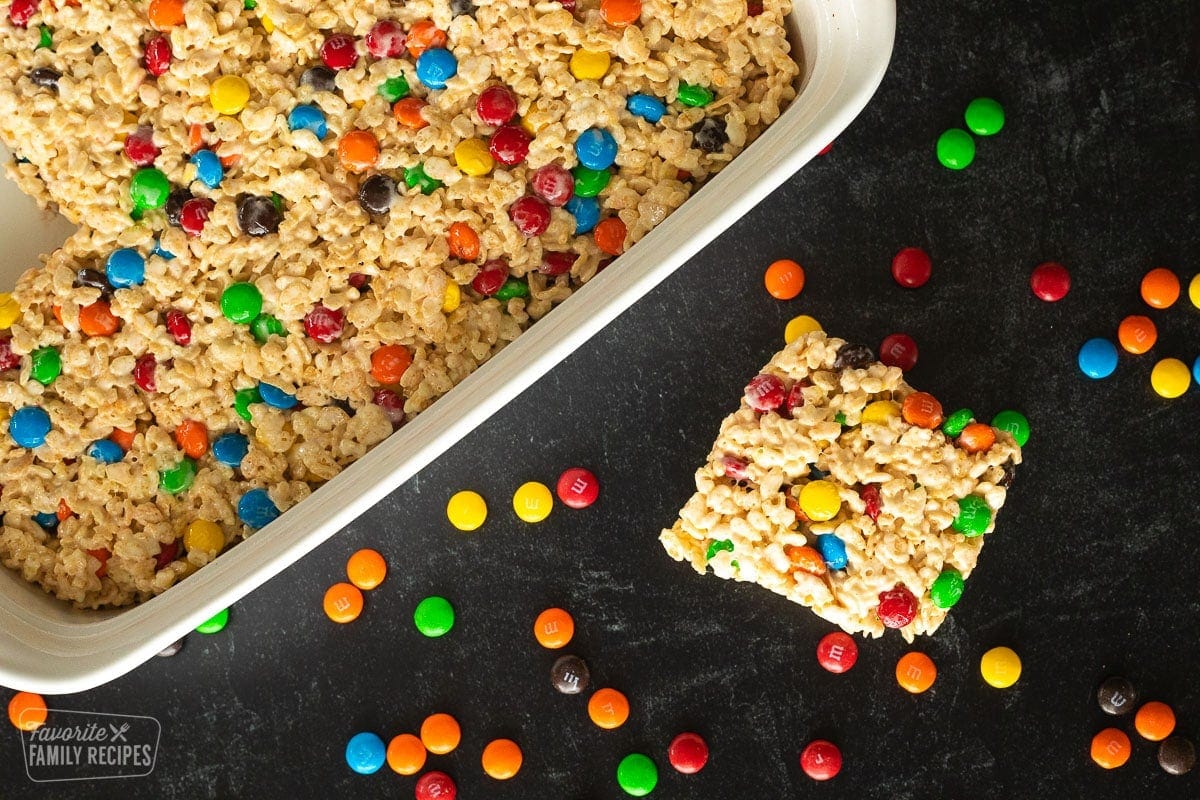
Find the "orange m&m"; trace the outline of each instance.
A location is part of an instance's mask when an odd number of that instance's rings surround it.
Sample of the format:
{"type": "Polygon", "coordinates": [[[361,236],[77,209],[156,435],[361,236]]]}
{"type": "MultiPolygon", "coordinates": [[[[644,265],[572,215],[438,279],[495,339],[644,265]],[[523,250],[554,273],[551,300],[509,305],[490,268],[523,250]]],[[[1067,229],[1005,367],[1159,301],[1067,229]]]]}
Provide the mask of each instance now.
{"type": "Polygon", "coordinates": [[[627,698],[619,691],[609,688],[603,688],[594,693],[589,699],[588,706],[588,714],[592,721],[599,727],[605,729],[614,729],[620,727],[628,720],[630,708],[627,698]]]}
{"type": "Polygon", "coordinates": [[[354,130],[343,135],[338,145],[338,154],[341,164],[347,171],[357,173],[365,171],[374,166],[379,156],[379,144],[374,135],[368,131],[362,130],[354,130]]]}
{"type": "Polygon", "coordinates": [[[1153,347],[1157,339],[1157,330],[1153,321],[1147,317],[1138,315],[1131,315],[1122,320],[1118,329],[1118,339],[1123,349],[1132,354],[1144,354],[1153,347]]]}
{"type": "Polygon", "coordinates": [[[436,713],[431,715],[422,723],[420,731],[420,739],[428,751],[436,755],[443,755],[451,752],[459,745],[461,738],[461,729],[454,717],[445,713],[436,713]]]}
{"type": "Polygon", "coordinates": [[[1139,735],[1150,741],[1160,741],[1167,738],[1175,730],[1176,720],[1174,712],[1167,704],[1157,701],[1152,701],[1144,704],[1137,710],[1134,721],[1134,725],[1139,735]]]}
{"type": "Polygon", "coordinates": [[[574,625],[573,620],[569,613],[560,608],[551,608],[542,612],[537,618],[534,625],[534,634],[538,642],[547,649],[560,649],[570,642],[574,632],[574,625]]]}
{"type": "Polygon", "coordinates": [[[352,584],[361,590],[371,590],[379,586],[387,575],[387,565],[382,555],[373,549],[361,549],[353,554],[347,561],[347,574],[352,584]]]}
{"type": "Polygon", "coordinates": [[[1115,769],[1125,764],[1129,759],[1131,752],[1131,744],[1128,736],[1120,730],[1115,728],[1107,728],[1096,734],[1091,743],[1090,754],[1092,759],[1096,764],[1105,769],[1115,769]]]}
{"type": "Polygon", "coordinates": [[[764,284],[769,294],[776,299],[789,300],[798,296],[804,288],[805,282],[805,274],[803,269],[797,262],[787,259],[782,259],[776,261],[769,266],[764,275],[764,284]]]}
{"type": "Polygon", "coordinates": [[[1143,277],[1140,289],[1143,300],[1150,306],[1157,309],[1165,309],[1174,304],[1180,295],[1180,282],[1176,275],[1168,269],[1160,267],[1152,270],[1143,277]]]}
{"type": "Polygon", "coordinates": [[[18,692],[11,699],[8,705],[8,715],[11,723],[20,730],[28,732],[38,729],[46,722],[48,712],[45,700],[39,695],[27,692],[18,692]]]}
{"type": "Polygon", "coordinates": [[[498,780],[506,780],[515,776],[519,770],[523,761],[523,756],[519,746],[510,739],[498,739],[489,743],[484,749],[481,760],[484,772],[491,777],[498,780]]]}
{"type": "Polygon", "coordinates": [[[412,734],[406,733],[395,736],[389,743],[386,752],[387,763],[392,770],[401,775],[416,775],[423,767],[427,758],[427,751],[420,739],[412,734]]]}
{"type": "Polygon", "coordinates": [[[358,618],[362,613],[364,601],[361,591],[356,587],[347,583],[337,583],[330,587],[324,596],[323,607],[326,614],[333,621],[339,623],[348,623],[358,618]]]}
{"type": "Polygon", "coordinates": [[[935,681],[937,673],[936,666],[928,656],[919,652],[912,651],[907,653],[898,660],[895,672],[897,681],[902,688],[911,693],[918,694],[925,692],[932,686],[935,681]]]}
{"type": "Polygon", "coordinates": [[[901,410],[902,417],[907,422],[922,428],[931,429],[938,427],[943,421],[943,411],[940,402],[930,394],[923,392],[913,392],[904,399],[901,410]]]}

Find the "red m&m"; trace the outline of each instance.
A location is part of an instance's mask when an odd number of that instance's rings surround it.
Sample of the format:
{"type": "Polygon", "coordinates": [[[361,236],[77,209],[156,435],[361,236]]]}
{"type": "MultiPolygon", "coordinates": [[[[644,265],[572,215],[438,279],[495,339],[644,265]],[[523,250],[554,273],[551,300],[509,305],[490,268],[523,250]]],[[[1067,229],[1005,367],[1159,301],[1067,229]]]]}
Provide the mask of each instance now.
{"type": "Polygon", "coordinates": [[[855,665],[858,655],[857,646],[852,637],[843,632],[837,631],[828,634],[821,639],[817,647],[816,653],[818,662],[822,668],[832,673],[839,674],[847,672],[855,665]]]}
{"type": "Polygon", "coordinates": [[[1035,268],[1030,277],[1030,284],[1033,294],[1045,302],[1056,302],[1064,298],[1070,289],[1070,276],[1064,265],[1054,262],[1046,262],[1035,268]]]}
{"type": "Polygon", "coordinates": [[[922,249],[914,247],[908,247],[899,251],[893,259],[891,268],[894,281],[904,288],[917,288],[924,285],[931,276],[932,264],[930,256],[922,249]]]}
{"type": "Polygon", "coordinates": [[[421,776],[417,781],[415,787],[415,800],[455,800],[457,793],[456,784],[448,774],[438,771],[431,771],[421,776]]]}
{"type": "Polygon", "coordinates": [[[879,357],[882,364],[897,367],[906,372],[912,369],[917,362],[918,350],[916,342],[909,335],[902,333],[895,333],[884,338],[879,349],[879,357]]]}
{"type": "Polygon", "coordinates": [[[600,488],[598,480],[592,472],[583,468],[575,467],[564,471],[557,482],[556,492],[561,502],[568,507],[578,509],[586,508],[597,500],[600,488]]]}
{"type": "Polygon", "coordinates": [[[800,765],[805,774],[814,780],[821,781],[830,780],[838,774],[842,767],[842,756],[838,747],[828,740],[814,740],[805,747],[800,756],[800,765]]]}
{"type": "Polygon", "coordinates": [[[698,772],[706,765],[709,755],[708,746],[702,737],[694,733],[687,732],[679,734],[670,744],[668,751],[668,759],[671,765],[679,772],[685,774],[693,774],[698,772]]]}

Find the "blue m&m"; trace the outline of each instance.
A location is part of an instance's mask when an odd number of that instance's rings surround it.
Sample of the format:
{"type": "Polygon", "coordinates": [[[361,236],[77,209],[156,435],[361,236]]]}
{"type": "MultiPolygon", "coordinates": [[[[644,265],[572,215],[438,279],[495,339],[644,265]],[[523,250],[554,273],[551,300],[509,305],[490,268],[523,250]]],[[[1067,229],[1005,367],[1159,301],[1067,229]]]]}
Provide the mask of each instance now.
{"type": "Polygon", "coordinates": [[[260,397],[262,402],[272,407],[285,410],[293,408],[298,404],[295,395],[287,392],[280,388],[268,383],[260,382],[258,388],[260,397]]]}
{"type": "Polygon", "coordinates": [[[56,529],[60,521],[56,513],[52,512],[38,512],[33,515],[33,519],[38,525],[47,530],[52,530],[56,529]]]}
{"type": "Polygon", "coordinates": [[[585,167],[596,170],[604,170],[611,166],[615,161],[618,149],[617,144],[612,134],[605,130],[597,128],[591,128],[580,134],[575,143],[574,148],[580,163],[585,167]]]}
{"type": "Polygon", "coordinates": [[[219,463],[232,468],[239,468],[248,451],[248,438],[240,433],[229,433],[221,436],[212,444],[212,452],[214,457],[219,463]]]}
{"type": "Polygon", "coordinates": [[[564,209],[575,217],[576,223],[575,235],[581,235],[594,229],[600,220],[600,205],[594,198],[587,198],[574,196],[564,205],[564,209]]]}
{"type": "Polygon", "coordinates": [[[237,512],[239,519],[248,526],[256,529],[264,527],[279,517],[281,513],[264,489],[257,488],[249,491],[241,497],[238,503],[237,512]]]}
{"type": "Polygon", "coordinates": [[[87,448],[87,455],[101,463],[108,464],[116,463],[122,460],[124,456],[124,450],[114,441],[107,439],[102,439],[94,442],[87,448]]]}
{"type": "Polygon", "coordinates": [[[1084,374],[1093,379],[1100,379],[1107,378],[1115,371],[1118,361],[1117,347],[1109,340],[1102,338],[1093,338],[1084,343],[1080,350],[1077,358],[1079,367],[1084,374]]]}
{"type": "Polygon", "coordinates": [[[110,285],[118,289],[143,284],[145,277],[145,261],[141,254],[131,248],[121,248],[110,254],[106,263],[106,276],[110,285]]]}
{"type": "Polygon", "coordinates": [[[351,738],[346,747],[345,755],[347,763],[354,772],[365,775],[373,774],[381,769],[386,759],[386,747],[382,739],[376,734],[369,732],[361,732],[351,738]]]}
{"type": "Polygon", "coordinates": [[[427,87],[433,89],[443,89],[448,81],[457,74],[457,61],[454,55],[445,49],[436,48],[426,50],[418,57],[416,68],[417,79],[427,87]]]}
{"type": "Polygon", "coordinates": [[[14,413],[9,422],[9,431],[12,438],[18,446],[32,449],[42,445],[51,429],[51,421],[46,411],[38,407],[28,406],[19,409],[14,413]]]}
{"type": "Polygon", "coordinates": [[[835,570],[846,569],[848,562],[847,550],[844,542],[834,534],[822,534],[817,536],[817,547],[828,568],[835,570]]]}
{"type": "Polygon", "coordinates": [[[324,139],[328,131],[326,117],[323,111],[315,105],[307,104],[301,104],[292,109],[288,116],[289,129],[293,131],[302,130],[307,130],[311,132],[319,139],[324,139]]]}
{"type": "Polygon", "coordinates": [[[651,123],[658,123],[666,113],[667,107],[663,102],[654,96],[642,93],[638,93],[630,96],[627,100],[626,108],[632,114],[642,118],[651,123]]]}
{"type": "Polygon", "coordinates": [[[224,176],[224,170],[219,158],[213,151],[206,149],[201,149],[191,156],[190,162],[196,167],[196,178],[204,184],[208,189],[214,189],[219,186],[224,176]]]}

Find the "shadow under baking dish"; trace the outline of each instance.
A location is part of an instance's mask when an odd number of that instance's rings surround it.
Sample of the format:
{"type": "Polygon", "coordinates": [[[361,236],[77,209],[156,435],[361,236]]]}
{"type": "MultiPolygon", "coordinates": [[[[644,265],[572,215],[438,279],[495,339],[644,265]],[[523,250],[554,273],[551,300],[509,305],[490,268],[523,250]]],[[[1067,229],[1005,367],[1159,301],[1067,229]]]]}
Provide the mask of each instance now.
{"type": "MultiPolygon", "coordinates": [[[[794,56],[802,63],[797,98],[766,132],[634,247],[411,422],[279,518],[174,587],[139,606],[103,611],[75,610],[9,570],[0,570],[0,684],[51,695],[86,690],[122,675],[301,558],[425,466],[562,360],[749,210],[833,140],[864,107],[880,83],[891,55],[895,29],[895,0],[796,0],[788,21],[794,56]]],[[[0,271],[0,287],[11,286],[20,273],[62,242],[72,229],[64,220],[42,214],[9,180],[0,181],[0,208],[8,222],[0,234],[6,260],[0,271]]]]}

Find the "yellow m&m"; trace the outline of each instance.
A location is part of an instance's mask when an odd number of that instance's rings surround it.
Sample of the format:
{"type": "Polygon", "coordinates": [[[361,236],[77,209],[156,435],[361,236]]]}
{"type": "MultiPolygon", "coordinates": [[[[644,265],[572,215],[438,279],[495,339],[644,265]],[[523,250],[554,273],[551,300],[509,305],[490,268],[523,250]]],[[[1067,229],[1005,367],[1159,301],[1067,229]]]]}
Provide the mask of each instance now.
{"type": "Polygon", "coordinates": [[[455,162],[460,171],[468,175],[475,176],[485,175],[493,169],[494,162],[487,145],[477,137],[460,142],[454,149],[455,162]]]}
{"type": "Polygon", "coordinates": [[[888,400],[881,400],[870,403],[863,411],[861,417],[862,423],[886,424],[889,420],[900,416],[901,408],[898,403],[888,400]]]}
{"type": "Polygon", "coordinates": [[[214,109],[219,113],[225,115],[236,115],[246,106],[250,96],[250,86],[244,78],[234,75],[225,75],[214,81],[210,89],[210,101],[214,109]]]}
{"type": "Polygon", "coordinates": [[[207,520],[197,519],[189,524],[184,534],[184,548],[190,552],[205,552],[215,554],[220,552],[225,545],[224,535],[220,527],[215,523],[207,520]]]}
{"type": "Polygon", "coordinates": [[[549,516],[553,506],[552,495],[549,488],[543,484],[536,482],[527,482],[518,488],[513,497],[513,506],[517,516],[525,522],[534,523],[542,521],[549,516]]]}
{"type": "Polygon", "coordinates": [[[7,329],[11,327],[21,317],[21,310],[19,305],[10,293],[0,293],[0,330],[7,329]]]}
{"type": "Polygon", "coordinates": [[[1188,293],[1190,301],[1196,308],[1200,309],[1200,273],[1199,273],[1193,277],[1189,284],[1188,293]]]}
{"type": "Polygon", "coordinates": [[[1167,358],[1158,362],[1154,367],[1151,374],[1151,384],[1156,393],[1165,398],[1172,399],[1181,396],[1189,387],[1191,380],[1190,372],[1185,364],[1177,358],[1167,358]]]}
{"type": "Polygon", "coordinates": [[[995,647],[985,653],[981,660],[980,669],[983,679],[991,686],[997,688],[1007,688],[1016,683],[1020,676],[1022,669],[1022,665],[1019,657],[1013,650],[1007,647],[995,647]]]}
{"type": "Polygon", "coordinates": [[[811,521],[826,521],[836,516],[841,507],[841,499],[837,488],[833,483],[823,480],[814,480],[805,485],[800,493],[799,502],[802,511],[811,521]]]}
{"type": "Polygon", "coordinates": [[[449,520],[457,529],[464,531],[472,531],[478,529],[485,521],[487,514],[487,507],[483,497],[474,491],[464,490],[453,495],[448,502],[446,514],[449,520]]]}
{"type": "Polygon", "coordinates": [[[580,80],[599,80],[604,77],[611,65],[611,57],[607,52],[597,51],[591,51],[580,48],[575,51],[570,60],[569,67],[573,76],[580,80]]]}
{"type": "Polygon", "coordinates": [[[451,283],[446,286],[443,297],[443,304],[442,309],[444,313],[450,313],[456,310],[461,303],[461,289],[459,284],[451,283]]]}
{"type": "Polygon", "coordinates": [[[786,344],[790,344],[802,336],[809,333],[822,330],[820,323],[811,316],[801,315],[794,318],[787,323],[784,333],[784,339],[786,344]]]}

